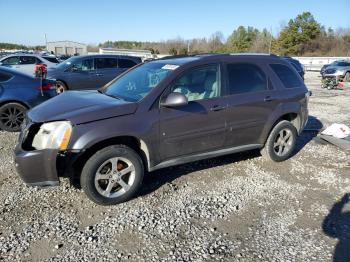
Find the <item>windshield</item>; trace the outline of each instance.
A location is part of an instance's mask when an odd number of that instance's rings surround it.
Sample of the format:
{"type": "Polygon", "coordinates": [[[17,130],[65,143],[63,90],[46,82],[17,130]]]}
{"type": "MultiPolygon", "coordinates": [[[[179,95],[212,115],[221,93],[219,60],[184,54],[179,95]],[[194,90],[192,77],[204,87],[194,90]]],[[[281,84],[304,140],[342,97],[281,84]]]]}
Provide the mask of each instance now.
{"type": "Polygon", "coordinates": [[[111,96],[121,98],[128,101],[133,101],[135,102],[140,100],[143,98],[165,78],[174,70],[179,66],[177,65],[171,65],[163,63],[157,62],[150,62],[137,67],[126,74],[117,79],[112,82],[106,87],[105,94],[111,96]]]}
{"type": "Polygon", "coordinates": [[[58,69],[66,70],[64,69],[66,69],[72,65],[76,62],[80,60],[79,57],[72,57],[60,63],[55,67],[58,69]]]}
{"type": "Polygon", "coordinates": [[[336,61],[332,63],[332,65],[337,66],[350,66],[350,62],[342,61],[336,61]]]}

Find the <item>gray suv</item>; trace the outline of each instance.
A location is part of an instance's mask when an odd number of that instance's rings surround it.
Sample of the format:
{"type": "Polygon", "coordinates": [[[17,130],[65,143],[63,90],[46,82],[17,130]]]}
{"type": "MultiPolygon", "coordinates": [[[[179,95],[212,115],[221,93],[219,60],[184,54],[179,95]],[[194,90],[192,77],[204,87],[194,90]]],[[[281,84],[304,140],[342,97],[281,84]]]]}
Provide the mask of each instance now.
{"type": "Polygon", "coordinates": [[[83,56],[74,56],[62,62],[55,67],[48,69],[47,78],[56,79],[57,93],[61,93],[67,90],[86,89],[96,89],[100,88],[128,69],[142,62],[140,57],[109,55],[85,55],[83,56]]]}
{"type": "Polygon", "coordinates": [[[322,78],[335,78],[339,81],[350,82],[350,60],[338,60],[340,61],[336,61],[322,69],[321,68],[321,72],[322,78]]]}
{"type": "Polygon", "coordinates": [[[144,173],[159,169],[202,159],[254,149],[260,149],[262,154],[277,162],[285,160],[292,155],[298,135],[302,132],[308,118],[308,103],[309,93],[298,73],[288,62],[274,55],[247,55],[214,54],[157,60],[142,64],[121,75],[98,91],[71,91],[58,96],[29,111],[15,151],[15,161],[17,170],[25,183],[34,186],[51,186],[59,184],[59,177],[69,177],[74,181],[78,181],[88,197],[97,204],[110,205],[126,201],[135,196],[142,184],[144,173]]]}

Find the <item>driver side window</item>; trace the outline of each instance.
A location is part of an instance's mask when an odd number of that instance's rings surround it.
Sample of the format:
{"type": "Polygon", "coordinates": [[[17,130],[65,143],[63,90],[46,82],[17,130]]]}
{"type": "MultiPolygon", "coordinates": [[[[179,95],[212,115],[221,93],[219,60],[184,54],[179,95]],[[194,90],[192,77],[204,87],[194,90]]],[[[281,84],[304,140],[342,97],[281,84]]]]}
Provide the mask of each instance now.
{"type": "Polygon", "coordinates": [[[74,64],[73,67],[76,69],[74,70],[81,71],[86,71],[93,70],[93,59],[85,59],[81,61],[74,64]]]}
{"type": "Polygon", "coordinates": [[[220,96],[220,88],[219,65],[213,64],[215,65],[210,65],[198,67],[191,69],[179,78],[172,84],[170,88],[170,92],[178,92],[183,94],[187,97],[188,101],[195,101],[214,98],[220,96]]]}

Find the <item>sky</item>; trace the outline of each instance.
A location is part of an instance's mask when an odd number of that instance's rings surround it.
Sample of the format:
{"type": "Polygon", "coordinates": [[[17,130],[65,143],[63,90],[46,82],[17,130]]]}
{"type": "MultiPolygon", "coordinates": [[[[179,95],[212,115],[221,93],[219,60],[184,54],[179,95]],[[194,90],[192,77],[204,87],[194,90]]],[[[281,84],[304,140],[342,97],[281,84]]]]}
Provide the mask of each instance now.
{"type": "Polygon", "coordinates": [[[250,0],[246,1],[222,0],[125,0],[121,1],[115,0],[68,0],[35,0],[0,0],[0,42],[6,42],[29,45],[45,45],[45,32],[49,41],[70,40],[90,44],[96,44],[110,40],[160,41],[180,37],[187,39],[206,37],[219,30],[227,37],[239,26],[253,26],[259,29],[266,28],[276,34],[283,24],[287,24],[290,19],[305,11],[311,12],[317,21],[327,28],[350,27],[350,0],[335,0],[331,1],[315,0],[250,0]]]}

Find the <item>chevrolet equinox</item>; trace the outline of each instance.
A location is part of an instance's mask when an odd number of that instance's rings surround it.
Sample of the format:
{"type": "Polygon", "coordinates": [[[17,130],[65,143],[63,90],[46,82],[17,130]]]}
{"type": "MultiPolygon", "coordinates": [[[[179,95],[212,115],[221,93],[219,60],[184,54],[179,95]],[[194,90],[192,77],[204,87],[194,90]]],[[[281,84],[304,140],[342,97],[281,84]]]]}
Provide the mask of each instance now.
{"type": "Polygon", "coordinates": [[[183,57],[171,57],[141,64],[127,71],[97,91],[72,91],[66,92],[28,111],[15,151],[15,162],[18,173],[26,184],[34,186],[53,186],[59,184],[59,177],[68,177],[74,181],[78,181],[88,197],[97,204],[110,205],[126,201],[135,196],[142,184],[144,174],[158,169],[222,155],[260,148],[262,154],[277,162],[287,160],[292,154],[298,137],[307,122],[309,93],[303,81],[294,68],[286,61],[275,55],[253,54],[212,54],[183,57]]]}

